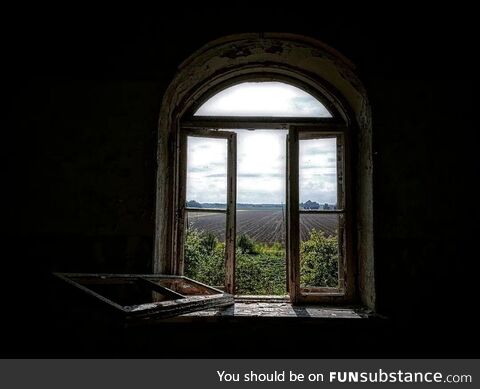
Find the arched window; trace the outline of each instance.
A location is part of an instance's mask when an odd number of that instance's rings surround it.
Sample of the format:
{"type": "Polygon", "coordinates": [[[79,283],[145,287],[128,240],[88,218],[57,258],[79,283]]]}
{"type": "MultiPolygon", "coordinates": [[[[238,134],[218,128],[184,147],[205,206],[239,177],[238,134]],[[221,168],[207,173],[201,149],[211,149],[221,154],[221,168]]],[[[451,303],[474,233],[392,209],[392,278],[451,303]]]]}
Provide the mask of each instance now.
{"type": "MultiPolygon", "coordinates": [[[[275,55],[277,63],[266,62],[271,53],[267,51],[261,57],[266,63],[259,63],[258,54],[247,61],[241,54],[235,64],[221,65],[218,46],[199,55],[211,60],[217,51],[216,74],[194,55],[181,71],[183,84],[171,90],[170,102],[162,107],[159,156],[160,167],[157,190],[157,227],[155,268],[158,272],[185,275],[241,296],[289,296],[292,302],[353,302],[367,290],[373,296],[370,285],[360,280],[360,271],[369,271],[368,260],[360,263],[364,248],[357,246],[359,234],[358,199],[354,195],[354,189],[361,187],[355,177],[352,166],[358,139],[357,117],[342,94],[325,80],[311,75],[311,71],[287,66],[288,56],[275,55]],[[196,68],[198,80],[187,78],[196,68]]],[[[265,46],[265,38],[253,44],[265,46]]]]}
{"type": "Polygon", "coordinates": [[[233,117],[240,116],[252,117],[256,116],[267,117],[309,117],[313,118],[324,117],[333,117],[323,104],[310,94],[292,85],[276,81],[264,81],[262,82],[244,82],[227,88],[219,92],[210,98],[198,108],[193,116],[228,116],[233,117]]]}

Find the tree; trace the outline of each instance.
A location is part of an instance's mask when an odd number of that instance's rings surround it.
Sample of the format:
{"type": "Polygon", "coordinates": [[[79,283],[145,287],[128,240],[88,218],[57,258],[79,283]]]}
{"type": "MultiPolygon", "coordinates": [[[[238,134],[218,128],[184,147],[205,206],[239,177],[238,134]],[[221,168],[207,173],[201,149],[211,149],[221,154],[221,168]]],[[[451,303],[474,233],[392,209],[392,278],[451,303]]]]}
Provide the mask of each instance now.
{"type": "Polygon", "coordinates": [[[326,237],[323,231],[314,229],[310,233],[310,239],[301,243],[300,256],[301,260],[300,264],[301,268],[301,286],[335,287],[338,286],[338,239],[334,236],[326,237]]]}
{"type": "Polygon", "coordinates": [[[186,276],[213,286],[223,285],[225,276],[224,257],[224,244],[219,242],[217,238],[212,234],[192,229],[187,232],[184,248],[185,266],[184,272],[186,276]]]}
{"type": "Polygon", "coordinates": [[[242,234],[237,240],[237,246],[241,253],[244,253],[251,254],[255,253],[255,246],[254,242],[251,238],[244,234],[242,234]]]}
{"type": "Polygon", "coordinates": [[[186,206],[192,208],[202,208],[202,204],[201,204],[198,202],[194,200],[191,200],[186,202],[186,206]]]}
{"type": "Polygon", "coordinates": [[[304,209],[318,209],[320,208],[320,204],[316,202],[312,202],[311,200],[307,200],[305,203],[301,203],[300,206],[304,209]]]}
{"type": "MultiPolygon", "coordinates": [[[[286,272],[284,248],[280,244],[271,246],[264,243],[256,242],[246,235],[240,235],[237,242],[237,252],[236,273],[237,293],[244,294],[274,294],[281,295],[286,293],[285,286],[285,276],[286,272]]],[[[195,229],[187,230],[184,249],[185,257],[185,276],[213,286],[220,286],[224,284],[225,278],[225,244],[217,239],[213,234],[195,229]]],[[[300,267],[301,286],[338,287],[338,241],[336,236],[327,237],[323,231],[313,229],[308,240],[301,243],[300,252],[300,267]]]]}

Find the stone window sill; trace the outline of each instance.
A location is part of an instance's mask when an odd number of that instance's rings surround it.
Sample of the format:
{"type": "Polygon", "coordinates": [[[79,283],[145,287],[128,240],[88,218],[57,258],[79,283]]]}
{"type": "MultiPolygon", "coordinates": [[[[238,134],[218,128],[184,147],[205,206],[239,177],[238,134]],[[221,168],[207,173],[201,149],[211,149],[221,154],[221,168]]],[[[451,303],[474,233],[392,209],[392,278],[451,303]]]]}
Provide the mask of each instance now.
{"type": "Polygon", "coordinates": [[[244,320],[265,318],[266,319],[292,319],[315,320],[354,319],[359,320],[372,318],[376,316],[374,313],[360,306],[340,307],[313,305],[305,305],[293,306],[290,302],[284,301],[266,302],[268,301],[247,301],[239,299],[241,301],[236,301],[234,305],[226,307],[214,308],[181,315],[164,320],[168,322],[215,321],[224,320],[244,320]]]}

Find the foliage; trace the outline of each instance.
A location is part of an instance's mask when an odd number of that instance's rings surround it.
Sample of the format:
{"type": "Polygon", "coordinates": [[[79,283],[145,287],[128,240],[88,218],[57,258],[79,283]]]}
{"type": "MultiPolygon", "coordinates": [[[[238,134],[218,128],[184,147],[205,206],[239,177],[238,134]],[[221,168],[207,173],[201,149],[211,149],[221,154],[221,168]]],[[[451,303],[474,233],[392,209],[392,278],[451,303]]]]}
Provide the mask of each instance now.
{"type": "Polygon", "coordinates": [[[202,208],[202,204],[201,204],[194,200],[189,200],[191,201],[187,201],[186,204],[187,207],[196,208],[202,208]]]}
{"type": "Polygon", "coordinates": [[[320,208],[320,204],[316,202],[312,202],[311,200],[308,200],[304,203],[300,203],[300,207],[304,209],[318,209],[320,208]]]}
{"type": "Polygon", "coordinates": [[[237,240],[237,247],[243,255],[244,254],[254,254],[256,253],[255,248],[255,244],[254,242],[251,238],[244,234],[242,234],[237,240]]]}
{"type": "Polygon", "coordinates": [[[246,295],[286,295],[286,268],[284,251],[283,250],[274,254],[260,254],[248,255],[237,251],[236,276],[237,294],[246,295]]]}
{"type": "MultiPolygon", "coordinates": [[[[254,241],[246,235],[241,235],[237,241],[236,264],[236,275],[237,293],[245,295],[286,295],[286,272],[285,249],[279,242],[272,245],[254,241]]],[[[225,277],[225,244],[221,242],[212,234],[190,228],[186,235],[185,246],[185,275],[189,277],[213,286],[223,286],[225,277]]],[[[332,287],[337,286],[338,274],[338,246],[336,237],[326,237],[322,231],[312,230],[310,239],[301,243],[301,286],[325,286],[332,287]]]]}
{"type": "Polygon", "coordinates": [[[323,231],[313,229],[310,235],[310,239],[301,243],[300,253],[301,263],[300,261],[301,286],[334,287],[338,286],[338,242],[336,237],[326,237],[323,231]]]}
{"type": "Polygon", "coordinates": [[[217,238],[212,234],[208,234],[194,229],[187,233],[184,247],[185,265],[184,272],[186,276],[211,285],[216,286],[223,285],[225,277],[224,256],[224,244],[219,242],[217,238]]]}

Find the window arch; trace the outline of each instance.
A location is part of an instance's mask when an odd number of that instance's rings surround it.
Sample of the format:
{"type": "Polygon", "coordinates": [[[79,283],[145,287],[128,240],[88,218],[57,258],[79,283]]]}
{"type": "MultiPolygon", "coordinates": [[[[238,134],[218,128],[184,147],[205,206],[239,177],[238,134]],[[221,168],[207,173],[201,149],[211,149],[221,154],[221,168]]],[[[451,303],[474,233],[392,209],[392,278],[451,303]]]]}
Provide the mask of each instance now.
{"type": "Polygon", "coordinates": [[[297,87],[284,82],[274,81],[245,81],[222,90],[210,97],[195,111],[194,116],[230,116],[253,117],[257,116],[268,117],[333,117],[323,104],[310,94],[297,87]]]}
{"type": "Polygon", "coordinates": [[[373,240],[371,205],[371,152],[369,108],[365,93],[355,76],[348,61],[321,43],[302,37],[280,34],[251,35],[224,38],[211,43],[188,59],[181,67],[165,96],[160,117],[157,188],[157,203],[154,272],[180,275],[184,271],[183,254],[186,204],[186,186],[186,138],[203,136],[226,140],[229,194],[226,203],[226,290],[235,293],[235,269],[236,135],[233,129],[280,129],[288,131],[287,174],[288,252],[288,278],[289,292],[293,302],[350,302],[360,299],[368,306],[374,307],[373,240]],[[339,246],[338,287],[310,287],[300,282],[300,217],[328,213],[336,215],[339,246]],[[305,148],[302,144],[327,148],[335,154],[336,198],[335,209],[312,210],[301,197],[301,157],[305,148]],[[265,105],[260,98],[255,104],[244,104],[241,110],[231,104],[249,97],[256,90],[256,95],[275,92],[275,104],[265,105]]]}

